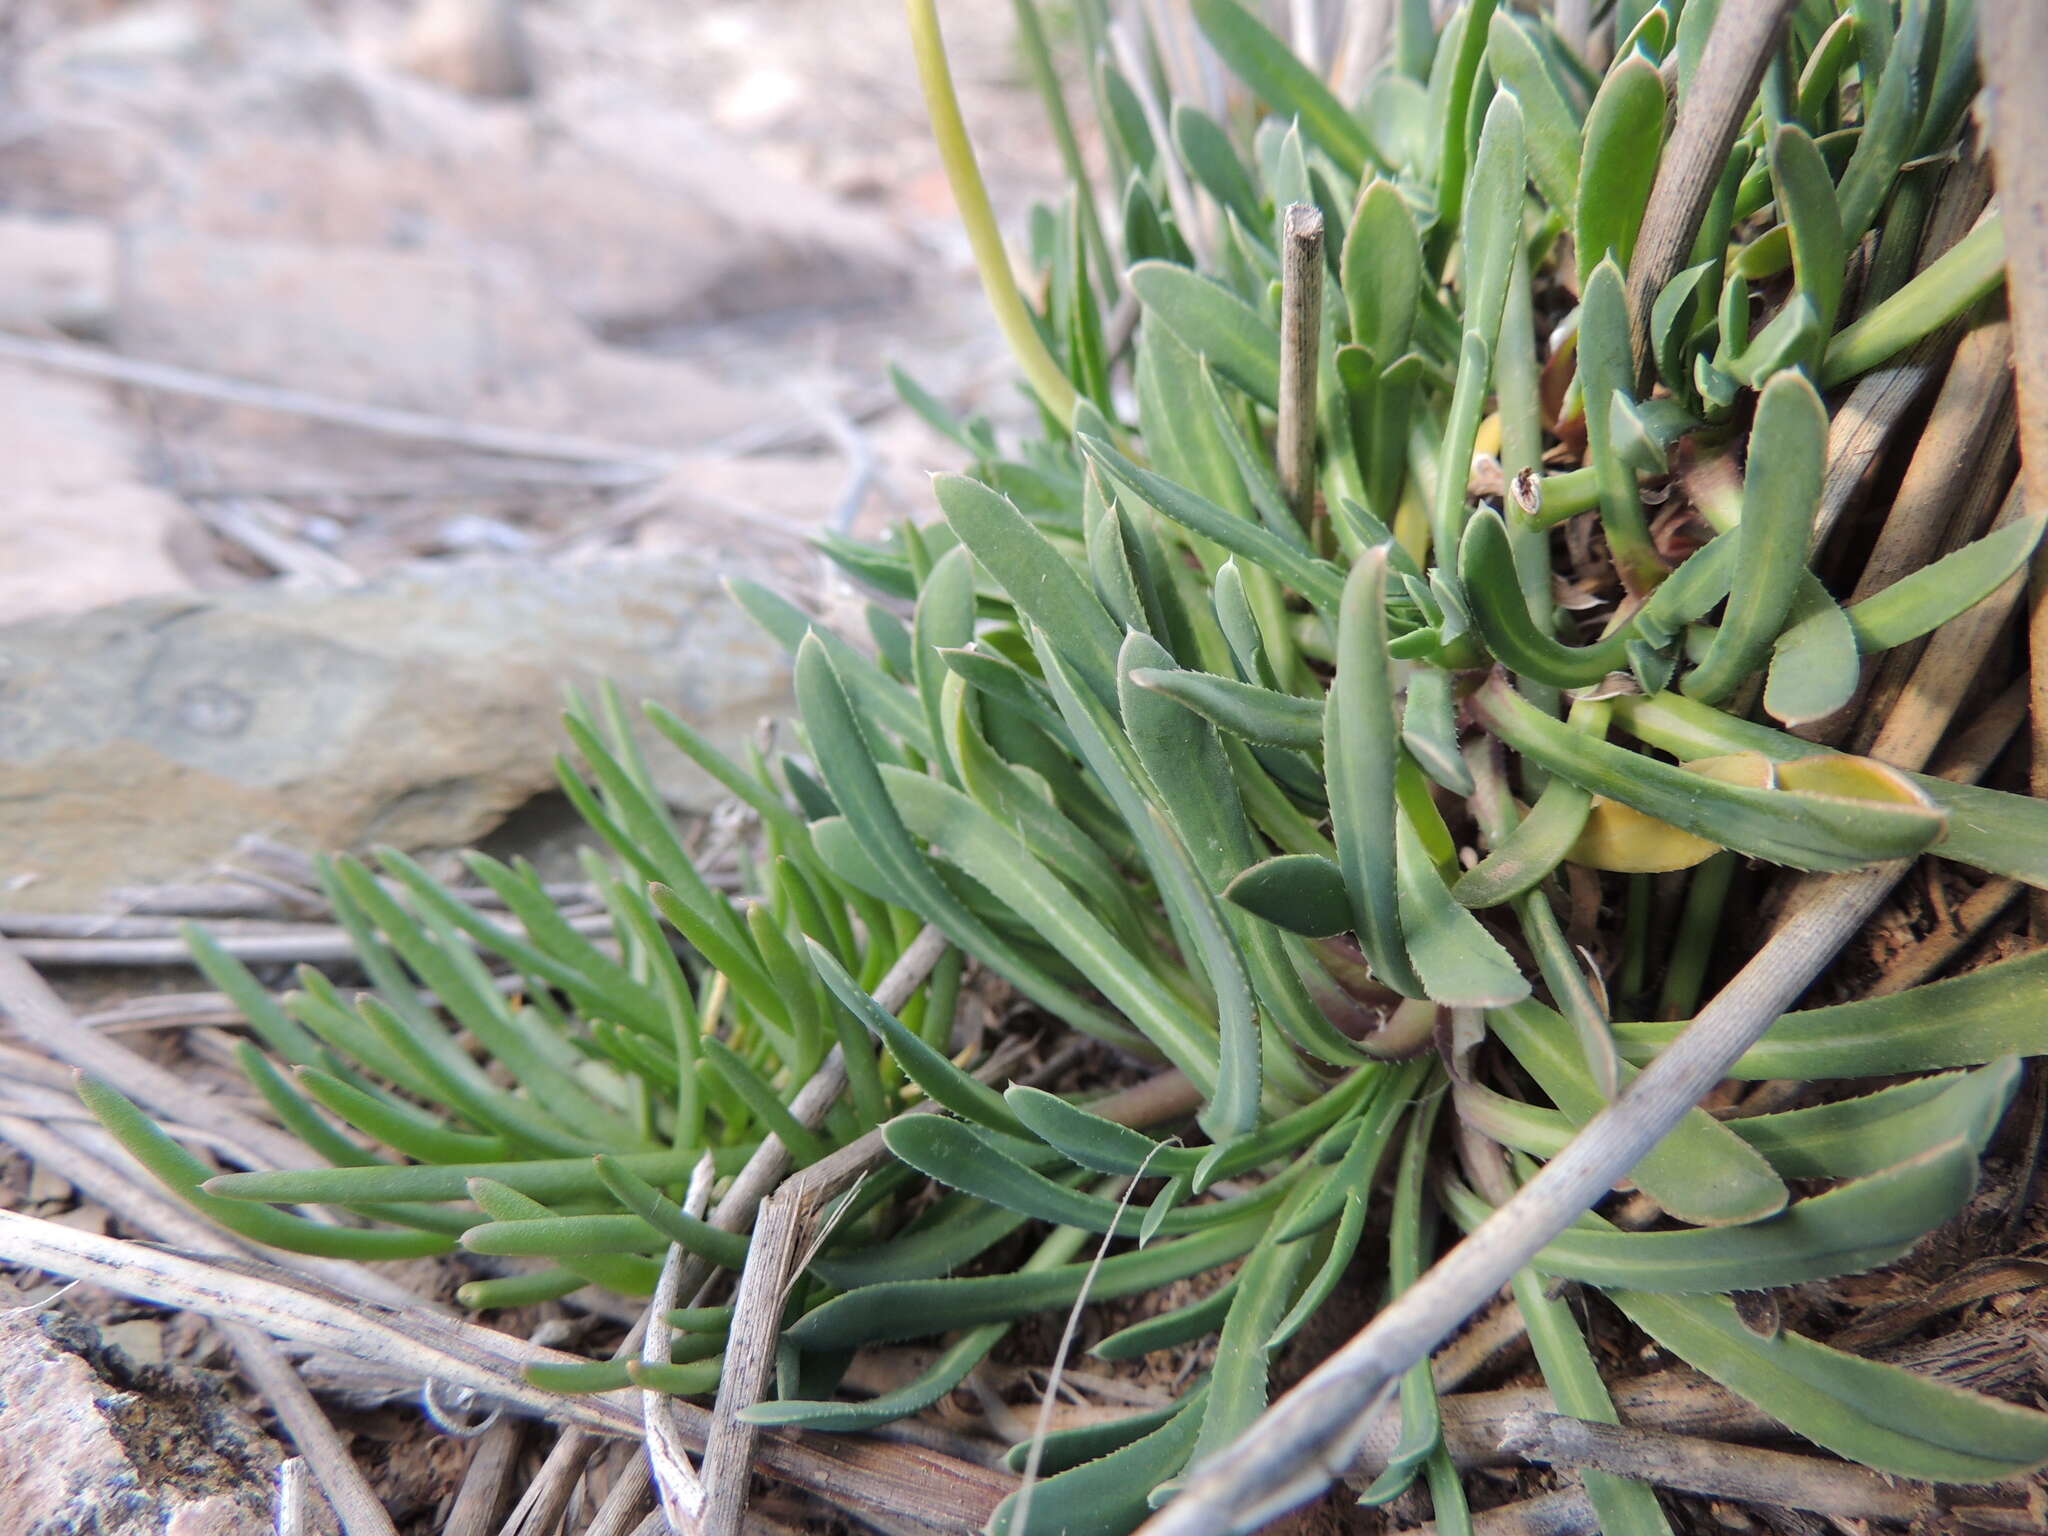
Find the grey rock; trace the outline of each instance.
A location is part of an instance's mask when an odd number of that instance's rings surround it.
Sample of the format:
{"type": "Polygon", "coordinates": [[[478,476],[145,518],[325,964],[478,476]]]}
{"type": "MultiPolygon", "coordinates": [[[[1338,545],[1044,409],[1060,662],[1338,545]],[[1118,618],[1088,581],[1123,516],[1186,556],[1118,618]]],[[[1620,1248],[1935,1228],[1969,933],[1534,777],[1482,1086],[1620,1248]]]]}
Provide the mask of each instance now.
{"type": "Polygon", "coordinates": [[[262,1536],[273,1528],[274,1483],[280,1450],[204,1373],[158,1365],[137,1365],[84,1322],[48,1311],[0,1314],[0,1536],[262,1536]]]}
{"type": "Polygon", "coordinates": [[[529,50],[516,0],[420,0],[410,19],[398,52],[398,62],[413,74],[467,95],[487,98],[524,96],[533,86],[529,50]]]}
{"type": "Polygon", "coordinates": [[[123,243],[116,341],[123,352],[252,381],[308,389],[343,398],[427,411],[462,410],[475,402],[484,381],[485,307],[471,264],[457,257],[367,248],[324,248],[285,241],[228,240],[166,227],[133,230],[123,243]]]}
{"type": "Polygon", "coordinates": [[[190,585],[174,552],[180,539],[197,532],[197,525],[178,499],[144,481],[134,437],[109,391],[94,382],[54,376],[0,364],[0,462],[6,465],[0,508],[0,624],[153,594],[184,591],[190,585]]]}
{"type": "MultiPolygon", "coordinates": [[[[142,599],[74,616],[0,627],[0,903],[51,910],[94,904],[112,887],[200,875],[257,830],[313,850],[391,843],[416,850],[467,845],[553,783],[564,688],[615,680],[627,699],[657,698],[730,750],[740,750],[761,717],[789,709],[786,658],[731,602],[702,558],[634,558],[567,567],[517,559],[419,565],[359,588],[327,592],[254,587],[214,596],[142,599]]],[[[674,751],[651,752],[668,794],[683,807],[709,808],[719,792],[674,751]]]]}
{"type": "Polygon", "coordinates": [[[31,214],[0,213],[0,328],[33,332],[51,328],[76,336],[100,337],[107,332],[112,309],[115,267],[115,238],[111,227],[102,220],[47,218],[31,214]]]}

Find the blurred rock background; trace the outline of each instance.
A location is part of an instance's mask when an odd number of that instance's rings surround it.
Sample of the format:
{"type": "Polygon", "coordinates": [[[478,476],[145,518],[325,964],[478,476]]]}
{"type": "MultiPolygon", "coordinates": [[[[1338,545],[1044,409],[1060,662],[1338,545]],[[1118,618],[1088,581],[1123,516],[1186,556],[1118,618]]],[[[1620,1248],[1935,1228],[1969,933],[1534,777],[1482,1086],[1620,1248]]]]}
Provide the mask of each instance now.
{"type": "MultiPolygon", "coordinates": [[[[931,149],[896,0],[3,0],[0,25],[0,910],[80,911],[121,887],[204,875],[248,832],[313,850],[384,839],[433,850],[485,836],[548,790],[562,687],[610,677],[739,743],[785,704],[784,660],[722,597],[725,575],[765,576],[822,609],[846,600],[804,537],[831,522],[870,530],[925,507],[924,475],[958,457],[888,391],[891,360],[955,405],[1014,421],[1020,413],[931,149]]],[[[989,181],[1012,215],[1057,186],[1057,169],[1014,44],[1009,6],[949,6],[947,30],[989,181]]],[[[681,806],[707,808],[708,786],[679,771],[669,788],[681,806]]]]}

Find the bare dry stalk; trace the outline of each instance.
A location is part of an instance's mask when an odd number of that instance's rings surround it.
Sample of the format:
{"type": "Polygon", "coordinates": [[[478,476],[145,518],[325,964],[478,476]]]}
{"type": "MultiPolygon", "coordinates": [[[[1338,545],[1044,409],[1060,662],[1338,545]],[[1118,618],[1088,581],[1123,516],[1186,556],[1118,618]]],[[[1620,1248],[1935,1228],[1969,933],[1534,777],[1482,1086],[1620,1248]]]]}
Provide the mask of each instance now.
{"type": "MultiPolygon", "coordinates": [[[[2017,574],[1981,602],[1934,633],[1897,702],[1869,747],[1869,755],[1892,765],[1916,771],[1927,763],[1970,691],[1975,687],[1983,664],[2024,594],[2025,574],[2017,574]]],[[[2018,483],[2014,484],[1992,526],[1999,529],[2030,515],[2018,483]]]]}
{"type": "Polygon", "coordinates": [[[2029,684],[2026,678],[2015,678],[1968,726],[1954,735],[1932,762],[1929,770],[1934,776],[1958,783],[1977,783],[2005,751],[2028,716],[2029,684]]]}
{"type": "Polygon", "coordinates": [[[1526,1322],[1511,1292],[1501,1295],[1492,1306],[1432,1357],[1432,1380],[1437,1392],[1448,1394],[1526,1334],[1526,1322]]]}
{"type": "MultiPolygon", "coordinates": [[[[2039,67],[2048,50],[2048,10],[2039,5],[2009,3],[1986,6],[1978,27],[1979,57],[1987,88],[1985,115],[1995,166],[2000,205],[2006,220],[2006,297],[2013,320],[2022,474],[2032,506],[2048,509],[2048,131],[2038,107],[2039,67]]],[[[2033,601],[2028,627],[2034,744],[2031,788],[2037,797],[2048,793],[2048,557],[2036,555],[2033,601]]],[[[2031,901],[2036,937],[2048,932],[2048,897],[2036,892],[2031,901]]]]}
{"type": "MultiPolygon", "coordinates": [[[[696,1536],[702,1527],[707,1495],[692,1465],[667,1394],[645,1389],[641,1394],[647,1457],[662,1509],[675,1536],[696,1536]]],[[[672,1243],[646,1313],[641,1358],[647,1365],[668,1363],[671,1334],[666,1314],[681,1304],[680,1281],[687,1253],[672,1243]]],[[[715,1171],[712,1155],[707,1152],[692,1172],[682,1209],[700,1220],[707,1209],[715,1171]]],[[[710,1440],[717,1444],[716,1420],[710,1440]]]]}
{"type": "Polygon", "coordinates": [[[1628,1088],[1574,1137],[1564,1150],[1340,1350],[1276,1403],[1232,1448],[1195,1473],[1181,1494],[1143,1527],[1152,1536],[1217,1536],[1258,1523],[1308,1500],[1343,1472],[1394,1382],[1622,1177],[1776,1020],[1865,921],[1908,866],[1898,861],[1835,877],[1824,894],[1796,913],[1628,1088]]]}
{"type": "MultiPolygon", "coordinates": [[[[761,1203],[788,1173],[791,1158],[779,1138],[769,1135],[736,1177],[710,1216],[711,1224],[727,1231],[746,1231],[761,1203]]],[[[871,995],[887,1012],[899,1011],[923,983],[949,942],[937,928],[927,925],[901,954],[871,995]]],[[[788,1107],[792,1115],[807,1128],[815,1129],[847,1086],[844,1056],[836,1044],[788,1107]]],[[[691,1294],[709,1277],[711,1265],[694,1255],[681,1272],[680,1291],[691,1294]]]]}
{"type": "Polygon", "coordinates": [[[1934,1491],[1929,1485],[1898,1481],[1847,1463],[1756,1448],[1726,1445],[1681,1435],[1601,1424],[1555,1414],[1523,1413],[1508,1420],[1501,1438],[1502,1448],[1530,1461],[1595,1470],[1688,1492],[1757,1504],[1825,1512],[1842,1517],[1896,1521],[1911,1520],[1935,1507],[1934,1491]]]}
{"type": "Polygon", "coordinates": [[[1986,457],[2003,457],[1998,447],[2001,412],[2011,391],[2012,342],[2010,325],[1995,314],[1966,332],[1958,342],[1950,366],[1891,507],[1851,595],[1850,602],[1861,602],[1934,559],[1943,546],[1959,543],[1950,531],[1957,484],[1969,478],[1986,457]]]}
{"type": "Polygon", "coordinates": [[[220,1321],[217,1325],[235,1352],[239,1367],[268,1409],[276,1414],[314,1475],[347,1536],[397,1536],[389,1514],[309,1390],[263,1331],[245,1324],[220,1321]]]}
{"type": "Polygon", "coordinates": [[[2022,881],[1996,876],[1979,887],[1953,912],[1953,920],[1890,959],[1878,981],[1864,995],[1879,998],[1905,991],[1933,977],[1966,948],[1980,938],[2026,888],[2022,881]]]}
{"type": "Polygon", "coordinates": [[[661,475],[675,462],[676,456],[665,451],[568,435],[473,424],[423,413],[358,404],[331,397],[228,378],[176,366],[125,357],[96,348],[0,332],[0,359],[151,390],[356,428],[385,436],[445,444],[502,455],[635,468],[647,479],[661,475]]]}
{"type": "Polygon", "coordinates": [[[1796,0],[1726,0],[1712,29],[1696,73],[1663,156],[1629,265],[1628,298],[1639,374],[1649,365],[1648,336],[1652,307],[1662,290],[1688,260],[1710,200],[1728,162],[1729,153],[1796,0]]]}
{"type": "Polygon", "coordinates": [[[1277,447],[1277,468],[1283,492],[1298,523],[1306,530],[1312,526],[1316,494],[1317,366],[1320,339],[1324,280],[1324,219],[1318,207],[1294,203],[1285,210],[1283,225],[1280,368],[1277,447]]]}
{"type": "MultiPolygon", "coordinates": [[[[154,1180],[135,1167],[123,1148],[79,1107],[76,1117],[58,1116],[37,1103],[12,1098],[0,1103],[0,1138],[18,1147],[33,1160],[55,1169],[98,1203],[138,1230],[182,1234],[174,1240],[197,1252],[248,1256],[251,1251],[225,1230],[197,1221],[189,1211],[164,1194],[154,1180]]],[[[381,1272],[353,1262],[306,1255],[286,1255],[285,1265],[319,1282],[390,1307],[436,1307],[381,1272]]]]}
{"type": "MultiPolygon", "coordinates": [[[[1744,1439],[1771,1432],[1777,1426],[1761,1410],[1715,1383],[1686,1371],[1667,1371],[1610,1384],[1613,1397],[1623,1422],[1632,1426],[1725,1439],[1744,1439]]],[[[1547,1390],[1539,1386],[1443,1396],[1440,1406],[1445,1447],[1460,1468],[1510,1465],[1516,1458],[1500,1446],[1504,1428],[1516,1415],[1559,1411],[1547,1390]]],[[[1346,1478],[1361,1488],[1380,1473],[1400,1442],[1400,1414],[1391,1407],[1376,1419],[1346,1478]]]]}
{"type": "Polygon", "coordinates": [[[2001,210],[2005,213],[2007,266],[2006,293],[2015,329],[2015,361],[2020,409],[2020,438],[2030,498],[2035,505],[2048,506],[2048,121],[2039,110],[2040,68],[2048,53],[2048,8],[2027,2],[1984,5],[1979,25],[1979,56],[1987,86],[1987,115],[2001,210]]]}
{"type": "MultiPolygon", "coordinates": [[[[711,1217],[711,1223],[731,1232],[756,1227],[742,1278],[708,1437],[704,1475],[704,1523],[709,1536],[734,1536],[743,1522],[748,1479],[758,1430],[739,1416],[761,1398],[771,1365],[791,1266],[819,1200],[820,1170],[887,1153],[876,1131],[809,1169],[778,1197],[771,1198],[789,1170],[790,1158],[780,1139],[771,1135],[743,1168],[711,1217]],[[757,1212],[772,1220],[772,1226],[756,1222],[757,1212]],[[848,1158],[870,1141],[874,1147],[848,1158]]],[[[949,943],[939,930],[928,925],[901,954],[873,993],[878,1004],[891,1013],[900,1010],[926,978],[949,943]]],[[[846,1087],[847,1076],[843,1051],[836,1045],[789,1106],[793,1116],[808,1128],[815,1128],[846,1087]]],[[[676,1279],[680,1293],[694,1292],[709,1275],[710,1266],[694,1256],[681,1263],[676,1279]]]]}
{"type": "MultiPolygon", "coordinates": [[[[2011,403],[2009,327],[1995,319],[1972,329],[1961,338],[1926,427],[1849,601],[1861,601],[1981,533],[2004,491],[2014,428],[2011,403]]],[[[1916,665],[1925,643],[1895,647],[1867,670],[1858,693],[1837,713],[1795,734],[1834,743],[1857,722],[1882,720],[1916,665]]]]}
{"type": "MultiPolygon", "coordinates": [[[[1815,551],[1821,548],[1865,487],[1868,474],[1885,450],[1891,434],[1915,407],[1925,390],[1934,384],[1953,345],[1958,327],[1953,324],[1930,334],[1893,360],[1862,376],[1833,415],[1830,426],[1826,475],[1812,540],[1815,551]]],[[[1947,252],[1970,229],[1983,210],[1990,191],[1988,171],[1980,160],[1952,167],[1936,196],[1923,233],[1918,258],[1922,269],[1947,252]]]]}
{"type": "MultiPolygon", "coordinates": [[[[1582,1487],[1573,1486],[1474,1514],[1468,1527],[1473,1536],[1599,1536],[1601,1523],[1582,1487]]],[[[1410,1536],[1440,1536],[1441,1528],[1433,1522],[1416,1527],[1410,1536]]]]}
{"type": "Polygon", "coordinates": [[[277,1473],[276,1536],[312,1536],[315,1527],[309,1494],[310,1477],[304,1458],[293,1456],[281,1462],[277,1473]]]}
{"type": "MultiPolygon", "coordinates": [[[[740,1530],[753,1446],[759,1432],[741,1416],[764,1396],[786,1297],[816,1233],[818,1219],[833,1199],[890,1158],[881,1126],[792,1176],[763,1203],[734,1299],[734,1315],[713,1413],[704,1474],[707,1493],[706,1536],[732,1536],[740,1530]]],[[[1183,1073],[1173,1069],[1091,1104],[1091,1112],[1121,1124],[1141,1127],[1188,1113],[1199,1105],[1199,1095],[1183,1073]]],[[[1005,1078],[1015,1057],[1000,1051],[974,1074],[986,1082],[1005,1078]]],[[[939,1107],[927,1100],[904,1112],[905,1116],[933,1112],[939,1107]]]]}
{"type": "Polygon", "coordinates": [[[604,1443],[595,1432],[578,1426],[565,1429],[558,1437],[541,1466],[500,1529],[500,1536],[553,1536],[589,1463],[604,1443]]]}
{"type": "MultiPolygon", "coordinates": [[[[1944,489],[1943,498],[1949,508],[1948,527],[1940,552],[1945,553],[1982,534],[2015,482],[2011,469],[2012,413],[2009,395],[1981,459],[1944,489]]],[[[1845,742],[1829,737],[1821,738],[1858,752],[1869,749],[1925,655],[1932,637],[1922,637],[1886,651],[1870,670],[1861,696],[1827,722],[1852,722],[1853,728],[1845,742]]]]}
{"type": "Polygon", "coordinates": [[[613,1484],[583,1536],[627,1536],[639,1526],[651,1501],[651,1473],[645,1456],[635,1458],[627,1464],[613,1484]]]}
{"type": "Polygon", "coordinates": [[[503,1415],[478,1437],[455,1502],[442,1528],[441,1536],[492,1536],[510,1503],[514,1478],[528,1435],[528,1422],[513,1415],[503,1415]]]}

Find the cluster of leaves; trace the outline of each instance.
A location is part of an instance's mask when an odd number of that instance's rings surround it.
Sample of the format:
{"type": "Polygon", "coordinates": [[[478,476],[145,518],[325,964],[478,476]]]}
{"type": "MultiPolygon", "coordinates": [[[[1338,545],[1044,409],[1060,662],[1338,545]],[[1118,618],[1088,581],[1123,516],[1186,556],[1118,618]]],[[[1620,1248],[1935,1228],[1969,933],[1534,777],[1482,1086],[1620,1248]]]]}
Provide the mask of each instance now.
{"type": "MultiPolygon", "coordinates": [[[[1572,1136],[1683,1023],[1616,1023],[1565,936],[1550,890],[1565,864],[1633,877],[1692,868],[1697,922],[1665,957],[1664,1018],[1690,1014],[1734,858],[1818,871],[1938,853],[2048,887],[2048,805],[1825,751],[1774,727],[1826,717],[1855,694],[1861,657],[1926,634],[2009,581],[2041,532],[2023,518],[1845,609],[1811,570],[1833,389],[1965,313],[1998,284],[1997,216],[1923,268],[1919,236],[1975,86],[1971,0],[1804,0],[1740,133],[1692,256],[1656,299],[1639,358],[1627,282],[1670,113],[1692,87],[1718,7],[1710,0],[1618,4],[1613,65],[1594,74],[1541,17],[1469,0],[1433,35],[1424,3],[1402,3],[1392,60],[1349,105],[1234,0],[1194,0],[1202,34],[1264,110],[1170,106],[1157,38],[1129,76],[1110,58],[1100,0],[1077,6],[1122,215],[1114,260],[1088,185],[1032,225],[1043,293],[1027,313],[1045,434],[1012,450],[901,380],[907,399],[968,452],[972,469],[936,482],[943,522],[824,547],[876,596],[859,644],[757,587],[735,595],[794,654],[801,752],[737,766],[659,708],[653,726],[758,814],[762,846],[740,903],[706,884],[665,812],[617,703],[571,713],[563,783],[616,858],[589,862],[614,922],[609,945],[562,920],[532,870],[470,859],[518,926],[497,922],[398,854],[326,864],[327,893],[372,985],[350,999],[314,970],[281,1003],[201,934],[199,960],[250,1017],[249,1077],[331,1169],[215,1175],[104,1086],[91,1106],[160,1177],[229,1228],[284,1249],[376,1259],[451,1250],[547,1261],[463,1288],[476,1308],[542,1300],[589,1285],[645,1296],[671,1243],[733,1270],[748,1242],[683,1211],[675,1196],[706,1149],[726,1174],[771,1135],[803,1166],[879,1125],[898,1164],[849,1195],[792,1295],[767,1423],[852,1431],[919,1411],[956,1385],[1020,1317],[1240,1264],[1226,1284],[1096,1344],[1112,1360],[1214,1336],[1214,1366],[1170,1409],[1051,1437],[1031,1515],[1048,1529],[1123,1532],[1264,1409],[1269,1361],[1351,1273],[1384,1164],[1391,1175],[1385,1289],[1412,1283],[1439,1246],[1435,1208],[1469,1226],[1572,1136]],[[983,966],[1069,1028],[1184,1074],[1201,1096],[1195,1125],[1164,1140],[1091,1112],[1088,1098],[986,1086],[947,1054],[963,962],[983,966]],[[1308,394],[1283,400],[1286,212],[1321,210],[1327,286],[1308,394]],[[1712,535],[1674,567],[1648,524],[1641,484],[1680,454],[1726,460],[1738,490],[1697,508],[1712,535]],[[1554,603],[1550,527],[1595,512],[1622,596],[1593,639],[1554,603]],[[832,1397],[859,1346],[944,1333],[952,1342],[917,1381],[865,1402],[832,1397]],[[894,1016],[869,994],[925,924],[952,941],[946,960],[894,1016]],[[1274,462],[1276,420],[1313,411],[1319,496],[1308,519],[1274,462]],[[1443,1108],[1511,1155],[1473,1188],[1431,1157],[1443,1108]],[[816,1131],[788,1105],[836,1045],[850,1086],[816,1131]],[[1466,469],[1483,449],[1505,468],[1504,506],[1474,505],[1466,469]],[[1584,446],[1581,465],[1545,473],[1545,433],[1584,446]],[[1108,318],[1124,294],[1143,317],[1125,355],[1108,318]],[[1849,313],[1849,253],[1881,227],[1849,313]],[[1504,1053],[1486,1082],[1467,1068],[1486,1037],[1504,1053]],[[1130,1239],[1090,1273],[1085,1247],[1130,1239]],[[920,1096],[950,1112],[894,1118],[920,1096]]],[[[1695,1109],[1634,1174],[1668,1220],[1625,1232],[1589,1214],[1516,1282],[1540,1364],[1565,1412],[1612,1421],[1613,1408],[1556,1277],[1596,1286],[1653,1339],[1827,1449],[1903,1477],[1985,1482],[2048,1460],[2048,1419],[1787,1333],[1754,1333],[1725,1298],[1879,1266],[1961,1211],[2024,1054],[2047,1048],[2048,957],[2027,956],[1907,994],[1787,1015],[1736,1070],[1752,1078],[1909,1078],[1873,1093],[1723,1123],[1695,1109]]],[[[565,1389],[713,1390],[730,1309],[680,1311],[672,1363],[601,1362],[548,1377],[565,1389]]],[[[1372,1498],[1426,1475],[1447,1531],[1464,1509],[1425,1368],[1404,1384],[1402,1441],[1372,1498]]],[[[1667,1530],[1643,1485],[1586,1477],[1606,1530],[1667,1530]]]]}

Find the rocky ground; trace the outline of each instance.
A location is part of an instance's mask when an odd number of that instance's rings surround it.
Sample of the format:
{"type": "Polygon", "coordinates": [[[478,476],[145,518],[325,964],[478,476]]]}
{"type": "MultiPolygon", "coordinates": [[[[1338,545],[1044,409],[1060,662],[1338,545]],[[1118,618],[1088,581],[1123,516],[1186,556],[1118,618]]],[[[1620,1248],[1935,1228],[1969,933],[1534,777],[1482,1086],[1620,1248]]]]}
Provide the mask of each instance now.
{"type": "MultiPolygon", "coordinates": [[[[494,0],[15,0],[0,7],[0,464],[0,910],[88,911],[114,889],[202,874],[251,831],[310,849],[389,839],[432,849],[479,838],[549,784],[560,687],[610,676],[739,740],[783,703],[783,661],[717,591],[724,575],[769,575],[816,603],[836,596],[803,535],[832,522],[869,528],[925,509],[924,474],[953,456],[888,390],[886,364],[897,359],[943,397],[1003,416],[1015,403],[935,161],[894,0],[757,0],[678,7],[661,0],[528,0],[505,35],[494,0]],[[184,370],[135,385],[134,362],[184,370]]],[[[953,7],[950,36],[992,183],[1014,212],[1053,185],[1054,165],[1002,6],[953,7]]],[[[673,792],[701,806],[707,786],[678,774],[673,792]]]]}

